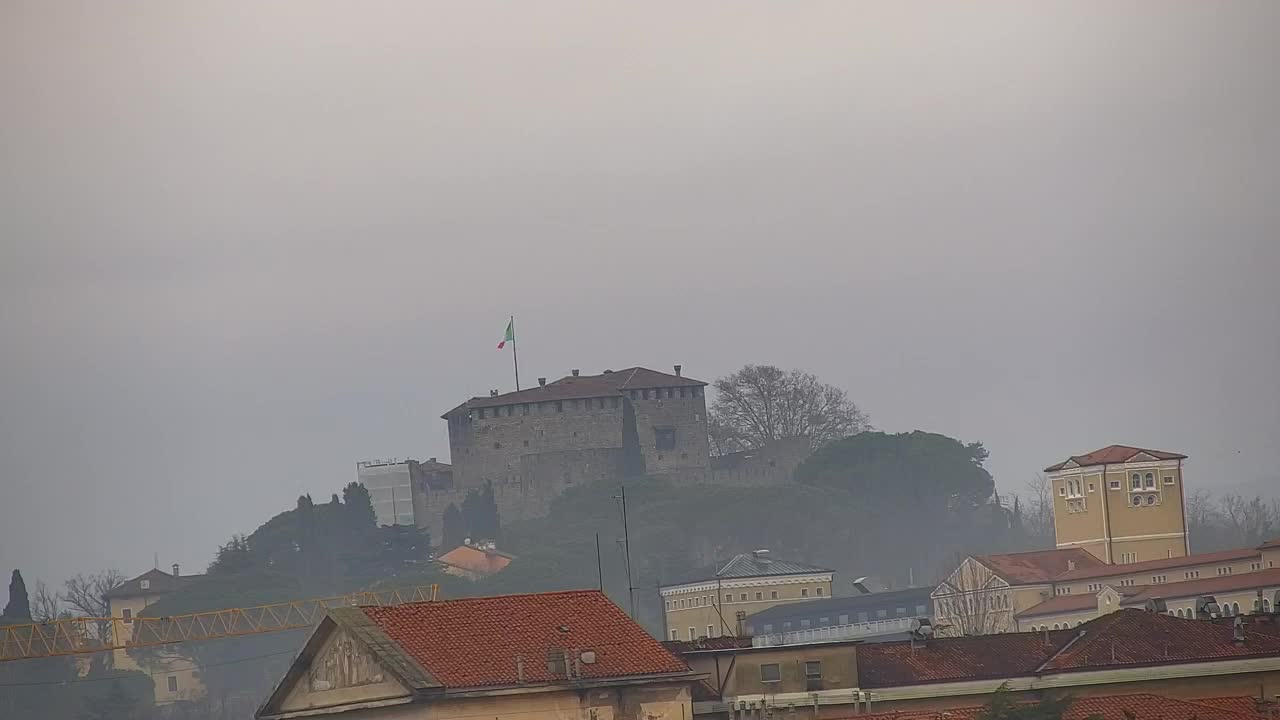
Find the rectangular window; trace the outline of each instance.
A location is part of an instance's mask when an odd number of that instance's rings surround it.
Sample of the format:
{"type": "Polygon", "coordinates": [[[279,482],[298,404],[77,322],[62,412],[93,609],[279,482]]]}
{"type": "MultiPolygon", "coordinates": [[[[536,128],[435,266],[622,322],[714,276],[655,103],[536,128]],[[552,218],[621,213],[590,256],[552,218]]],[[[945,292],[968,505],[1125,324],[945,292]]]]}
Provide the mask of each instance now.
{"type": "Polygon", "coordinates": [[[760,674],[761,682],[768,683],[775,683],[780,682],[780,665],[776,663],[760,664],[760,674]]]}
{"type": "Polygon", "coordinates": [[[767,634],[771,633],[773,628],[772,624],[764,624],[762,629],[763,633],[767,634]]]}
{"type": "Polygon", "coordinates": [[[673,642],[678,640],[678,630],[672,629],[670,632],[670,638],[673,642]]]}
{"type": "Polygon", "coordinates": [[[810,691],[822,690],[822,682],[821,663],[818,661],[805,661],[806,689],[810,691]]]}
{"type": "Polygon", "coordinates": [[[131,624],[132,620],[132,610],[128,608],[122,609],[122,614],[123,620],[125,624],[131,624]]]}
{"type": "Polygon", "coordinates": [[[167,682],[168,692],[172,693],[176,693],[178,690],[178,680],[177,676],[172,675],[167,677],[167,682]]]}
{"type": "Polygon", "coordinates": [[[739,594],[739,601],[742,602],[746,602],[747,600],[747,593],[744,592],[739,594]]]}
{"type": "Polygon", "coordinates": [[[755,595],[755,601],[759,601],[763,600],[763,593],[761,592],[756,592],[755,595]]]}
{"type": "Polygon", "coordinates": [[[808,597],[808,589],[806,588],[802,588],[801,591],[801,597],[808,597]]]}
{"type": "Polygon", "coordinates": [[[807,619],[801,619],[800,624],[802,628],[806,628],[810,627],[810,620],[806,618],[807,619]]]}
{"type": "Polygon", "coordinates": [[[672,610],[672,605],[671,601],[666,601],[666,608],[667,612],[672,610]]]}
{"type": "Polygon", "coordinates": [[[1088,491],[1091,493],[1095,492],[1095,484],[1091,482],[1088,485],[1088,491]]]}
{"type": "Polygon", "coordinates": [[[779,598],[778,591],[775,590],[770,592],[770,599],[772,600],[776,600],[779,598]]]}
{"type": "MultiPolygon", "coordinates": [[[[927,615],[927,607],[924,605],[917,605],[915,609],[917,616],[923,617],[927,615]]],[[[1003,599],[1002,596],[997,600],[1003,599]]]]}
{"type": "Polygon", "coordinates": [[[730,603],[734,600],[732,600],[732,595],[730,594],[725,594],[724,599],[725,603],[730,603]]]}
{"type": "Polygon", "coordinates": [[[140,582],[140,589],[145,590],[150,589],[150,583],[149,579],[141,579],[140,582]]]}
{"type": "Polygon", "coordinates": [[[815,595],[818,597],[822,597],[824,593],[824,588],[820,586],[816,588],[815,589],[815,595]]]}
{"type": "Polygon", "coordinates": [[[1066,493],[1066,489],[1065,485],[1061,487],[1059,487],[1059,495],[1065,497],[1066,493]]]}
{"type": "Polygon", "coordinates": [[[841,614],[838,619],[839,624],[844,625],[849,624],[850,616],[847,614],[841,614]]]}
{"type": "Polygon", "coordinates": [[[691,641],[696,640],[696,628],[692,627],[688,627],[688,639],[691,641]]]}
{"type": "Polygon", "coordinates": [[[819,625],[824,627],[830,625],[830,617],[819,617],[819,625]]]}
{"type": "Polygon", "coordinates": [[[714,637],[715,635],[714,629],[714,625],[707,625],[707,637],[714,637]]]}
{"type": "Polygon", "coordinates": [[[1260,562],[1256,562],[1251,564],[1251,568],[1253,571],[1257,571],[1261,569],[1261,564],[1260,562]]]}
{"type": "Polygon", "coordinates": [[[859,623],[865,623],[869,621],[868,613],[864,611],[858,612],[857,617],[859,623]]]}
{"type": "Polygon", "coordinates": [[[1163,483],[1166,485],[1173,485],[1175,484],[1173,476],[1163,476],[1163,483]]]}
{"type": "Polygon", "coordinates": [[[882,619],[887,617],[887,610],[883,609],[876,610],[877,617],[882,619]]]}
{"type": "Polygon", "coordinates": [[[654,428],[655,438],[655,449],[662,450],[667,450],[674,449],[676,445],[675,428],[654,428]]]}
{"type": "Polygon", "coordinates": [[[1121,490],[1121,481],[1117,480],[1112,480],[1108,482],[1111,490],[1121,490]]]}
{"type": "Polygon", "coordinates": [[[905,607],[897,607],[896,610],[896,615],[901,616],[905,616],[907,613],[905,607]]]}

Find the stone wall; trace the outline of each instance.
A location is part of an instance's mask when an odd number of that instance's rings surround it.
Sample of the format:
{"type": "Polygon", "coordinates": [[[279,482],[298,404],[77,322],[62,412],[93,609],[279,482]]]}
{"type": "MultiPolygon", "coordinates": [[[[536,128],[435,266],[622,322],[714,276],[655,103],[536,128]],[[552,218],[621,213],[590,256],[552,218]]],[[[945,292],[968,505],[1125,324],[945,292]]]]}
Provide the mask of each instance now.
{"type": "Polygon", "coordinates": [[[449,416],[450,445],[456,485],[461,489],[477,488],[490,481],[495,485],[519,482],[523,457],[539,453],[623,447],[623,409],[621,399],[614,397],[530,402],[504,406],[456,411],[449,416]]]}
{"type": "Polygon", "coordinates": [[[707,468],[709,452],[706,419],[705,394],[699,388],[660,388],[633,392],[628,400],[634,409],[637,435],[646,473],[658,474],[678,470],[707,468]],[[660,430],[674,434],[674,447],[659,447],[660,430]]]}

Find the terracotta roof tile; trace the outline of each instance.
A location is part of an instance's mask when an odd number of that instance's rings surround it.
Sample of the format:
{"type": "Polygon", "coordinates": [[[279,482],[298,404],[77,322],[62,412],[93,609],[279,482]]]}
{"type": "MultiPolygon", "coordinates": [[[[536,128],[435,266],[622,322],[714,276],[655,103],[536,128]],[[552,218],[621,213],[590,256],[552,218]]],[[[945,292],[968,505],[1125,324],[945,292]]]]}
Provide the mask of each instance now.
{"type": "Polygon", "coordinates": [[[689,673],[688,666],[654,639],[602,593],[591,590],[473,598],[361,609],[388,637],[448,689],[519,684],[517,658],[524,659],[524,684],[564,683],[565,677],[551,674],[548,667],[548,652],[560,649],[572,651],[595,651],[596,662],[579,665],[583,679],[689,673]]]}
{"type": "Polygon", "coordinates": [[[679,655],[691,652],[743,649],[753,647],[753,640],[751,636],[722,636],[713,638],[707,638],[691,641],[674,640],[662,641],[662,645],[671,651],[679,655]]]}
{"type": "Polygon", "coordinates": [[[1133,563],[1084,567],[1079,567],[1075,570],[1066,572],[1055,579],[1060,581],[1091,579],[1132,574],[1155,570],[1172,569],[1210,563],[1234,561],[1258,557],[1259,551],[1253,548],[1241,548],[1229,550],[1133,563]]]}
{"type": "MultiPolygon", "coordinates": [[[[1257,701],[1250,697],[1210,698],[1190,700],[1151,694],[1131,694],[1082,697],[1076,699],[1063,715],[1063,720],[1084,720],[1094,715],[1105,720],[1125,720],[1131,716],[1139,720],[1260,720],[1269,716],[1259,711],[1257,701]]],[[[857,720],[977,720],[985,709],[982,705],[941,710],[905,711],[856,715],[857,720]]]]}
{"type": "Polygon", "coordinates": [[[1044,671],[1072,671],[1121,666],[1142,666],[1280,655],[1280,638],[1250,632],[1244,644],[1234,643],[1232,628],[1135,609],[1123,609],[1091,621],[1077,629],[1086,631],[1082,638],[1060,653],[1044,666],[1044,671]]]}
{"type": "Polygon", "coordinates": [[[975,556],[975,559],[1012,584],[1031,584],[1046,583],[1069,571],[1073,562],[1076,569],[1106,566],[1103,562],[1082,548],[1069,548],[1052,550],[1005,554],[975,556]]]}
{"type": "Polygon", "coordinates": [[[865,689],[908,685],[1014,677],[1030,674],[1075,636],[1074,630],[1002,634],[957,638],[937,638],[923,645],[909,641],[873,643],[860,646],[857,652],[860,687],[865,689]]]}
{"type": "Polygon", "coordinates": [[[495,550],[486,550],[464,545],[456,548],[438,557],[437,561],[463,570],[481,575],[488,575],[496,573],[506,568],[515,557],[509,554],[495,550]]]}
{"type": "Polygon", "coordinates": [[[858,649],[859,681],[863,688],[871,688],[1018,677],[1040,672],[1069,672],[1114,667],[1146,666],[1280,655],[1280,636],[1247,629],[1247,641],[1240,646],[1233,641],[1233,628],[1134,609],[1122,609],[1068,630],[990,635],[960,638],[937,638],[921,646],[907,641],[866,644],[858,649]]]}
{"type": "Polygon", "coordinates": [[[1124,602],[1144,602],[1152,598],[1163,598],[1167,599],[1206,595],[1231,591],[1280,588],[1280,568],[1270,568],[1265,570],[1148,586],[1144,592],[1124,602]]]}
{"type": "Polygon", "coordinates": [[[1082,467],[1125,463],[1140,453],[1145,453],[1160,460],[1187,459],[1185,455],[1179,453],[1121,445],[1111,445],[1086,454],[1071,457],[1067,460],[1045,468],[1045,472],[1052,472],[1063,469],[1067,464],[1073,462],[1082,467]]]}

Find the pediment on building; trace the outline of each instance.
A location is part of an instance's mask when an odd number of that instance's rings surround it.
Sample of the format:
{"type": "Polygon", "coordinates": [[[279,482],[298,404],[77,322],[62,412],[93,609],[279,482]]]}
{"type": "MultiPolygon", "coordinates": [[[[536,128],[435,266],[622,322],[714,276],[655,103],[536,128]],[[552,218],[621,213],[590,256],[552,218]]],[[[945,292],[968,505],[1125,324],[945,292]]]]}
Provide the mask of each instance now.
{"type": "Polygon", "coordinates": [[[1125,462],[1153,462],[1159,459],[1145,452],[1140,452],[1130,458],[1125,462]]]}
{"type": "Polygon", "coordinates": [[[439,686],[416,662],[399,652],[393,642],[383,642],[358,620],[363,617],[358,608],[344,608],[332,612],[315,631],[284,678],[263,707],[259,716],[265,718],[287,715],[307,714],[311,711],[330,713],[343,706],[382,703],[408,702],[424,690],[439,686]],[[353,624],[351,618],[333,619],[334,614],[360,615],[353,624]]]}
{"type": "Polygon", "coordinates": [[[1074,460],[1068,460],[1062,464],[1060,469],[1069,469],[1078,468],[1081,466],[1074,460]]]}

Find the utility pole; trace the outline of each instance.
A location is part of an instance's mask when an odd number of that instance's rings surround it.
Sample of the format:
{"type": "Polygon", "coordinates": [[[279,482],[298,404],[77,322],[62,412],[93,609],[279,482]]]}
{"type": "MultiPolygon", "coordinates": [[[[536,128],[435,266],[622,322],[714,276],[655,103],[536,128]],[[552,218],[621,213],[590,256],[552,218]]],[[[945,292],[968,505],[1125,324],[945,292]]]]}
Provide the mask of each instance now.
{"type": "Polygon", "coordinates": [[[597,570],[598,574],[599,590],[603,593],[603,580],[601,556],[599,533],[595,533],[595,538],[597,554],[597,570]]]}
{"type": "Polygon", "coordinates": [[[632,571],[629,544],[629,535],[625,493],[625,486],[621,486],[619,495],[614,497],[621,500],[621,506],[624,528],[624,546],[630,613],[631,618],[635,620],[635,612],[634,589],[632,578],[632,571]]]}

